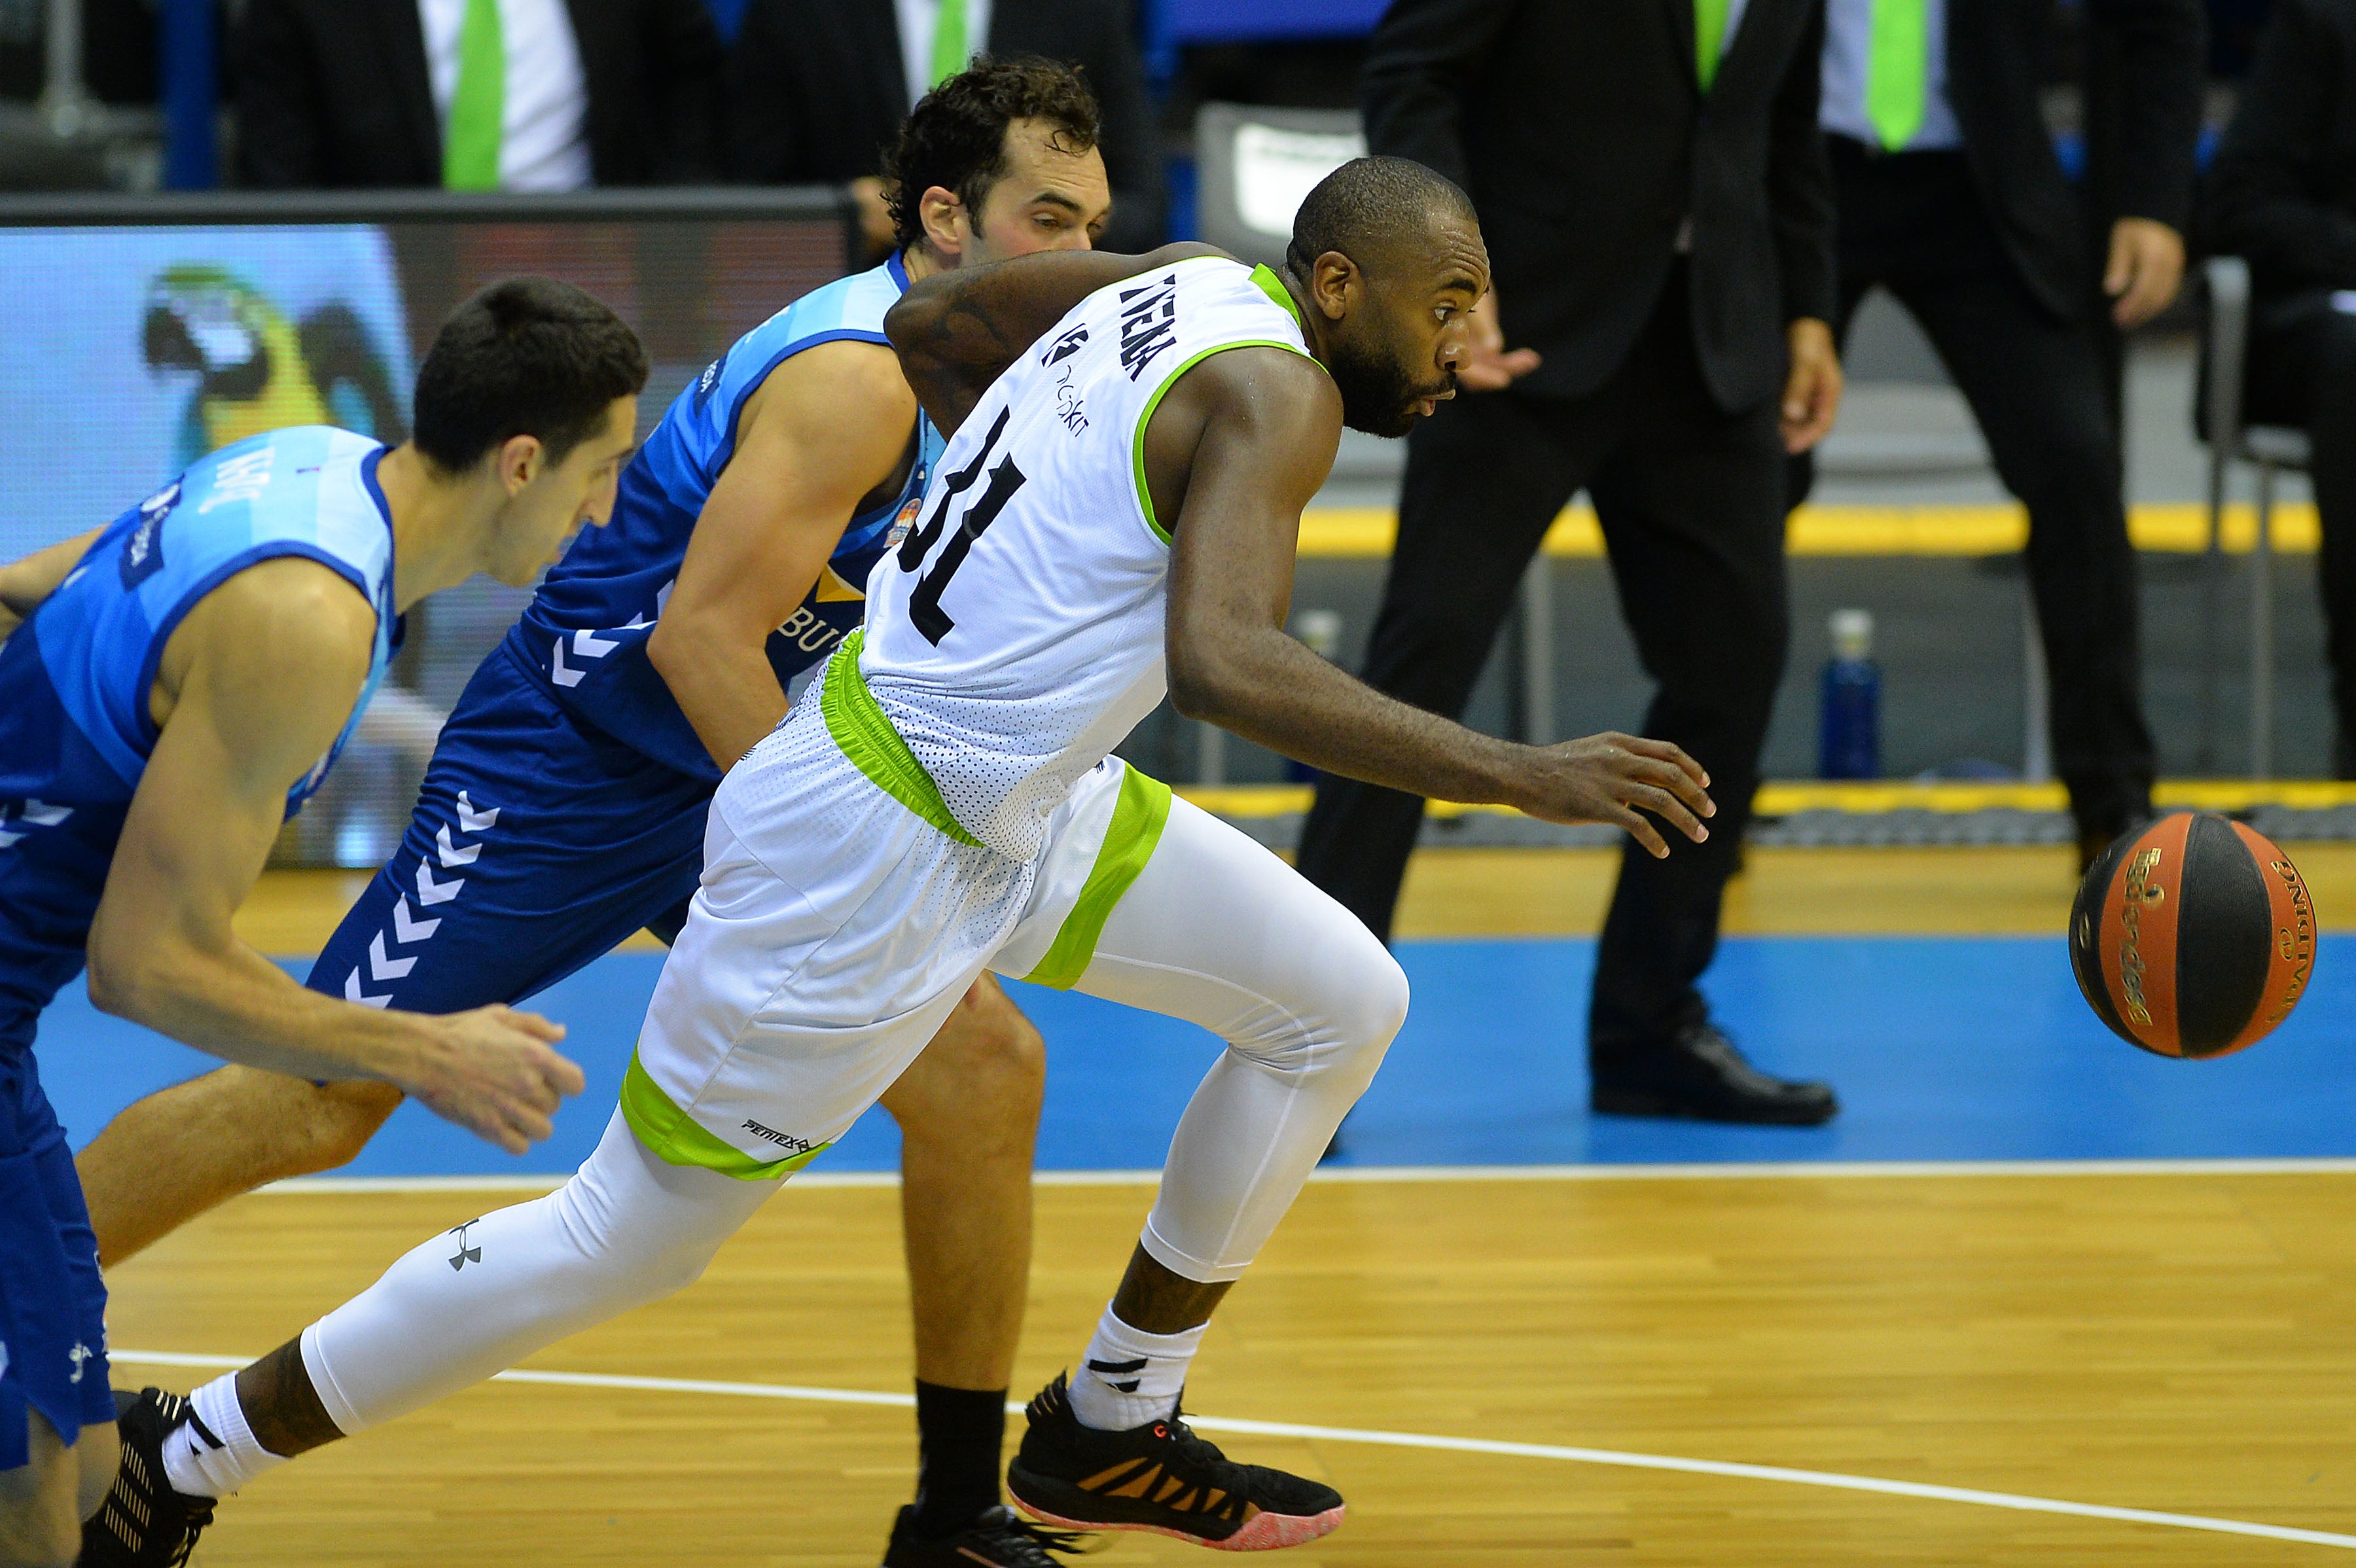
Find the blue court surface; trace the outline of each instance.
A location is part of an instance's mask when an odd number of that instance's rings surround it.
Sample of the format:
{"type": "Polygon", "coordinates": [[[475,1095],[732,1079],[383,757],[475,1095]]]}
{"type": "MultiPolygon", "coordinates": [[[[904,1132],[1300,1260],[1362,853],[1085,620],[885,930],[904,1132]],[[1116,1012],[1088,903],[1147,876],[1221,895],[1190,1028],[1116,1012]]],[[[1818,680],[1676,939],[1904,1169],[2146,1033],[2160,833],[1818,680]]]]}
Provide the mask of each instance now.
{"type": "MultiPolygon", "coordinates": [[[[1346,1126],[1342,1162],[1368,1166],[2356,1156],[2356,935],[2324,937],[2309,995],[2275,1036],[2233,1058],[2194,1064],[2151,1058],[2108,1035],[2078,997],[2060,939],[1758,938],[1728,940],[1707,984],[1717,1013],[1762,1068],[1831,1079],[1843,1098],[1843,1115],[1822,1130],[1742,1128],[1590,1117],[1584,1111],[1583,1021],[1594,943],[1572,939],[1404,942],[1398,951],[1413,985],[1412,1014],[1373,1089],[1346,1126]]],[[[1152,1169],[1216,1042],[1196,1028],[1088,998],[1017,984],[1010,988],[1049,1040],[1051,1079],[1039,1153],[1043,1169],[1152,1169]]],[[[608,955],[530,1004],[571,1026],[566,1050],[587,1069],[590,1090],[560,1116],[557,1137],[522,1159],[509,1157],[409,1105],[345,1175],[394,1176],[566,1173],[589,1153],[607,1119],[661,955],[632,952],[608,955]]],[[[44,1079],[77,1144],[134,1097],[205,1069],[210,1059],[93,1011],[78,985],[44,1017],[38,1045],[44,1079]]],[[[876,1110],[813,1170],[885,1170],[896,1164],[896,1133],[876,1110]]]]}

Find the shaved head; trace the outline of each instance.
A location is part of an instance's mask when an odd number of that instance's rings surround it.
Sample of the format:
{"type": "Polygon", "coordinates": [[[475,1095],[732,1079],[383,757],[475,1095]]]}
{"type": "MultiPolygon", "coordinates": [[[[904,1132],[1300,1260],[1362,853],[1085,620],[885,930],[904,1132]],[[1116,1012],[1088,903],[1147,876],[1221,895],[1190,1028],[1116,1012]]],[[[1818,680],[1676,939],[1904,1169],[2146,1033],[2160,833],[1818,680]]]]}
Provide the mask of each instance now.
{"type": "Polygon", "coordinates": [[[1313,188],[1297,212],[1285,270],[1323,322],[1315,350],[1343,396],[1344,421],[1354,428],[1387,436],[1399,436],[1456,391],[1456,365],[1468,349],[1467,315],[1489,287],[1489,263],[1471,201],[1456,185],[1420,164],[1401,157],[1373,156],[1344,163],[1313,188]]]}
{"type": "Polygon", "coordinates": [[[1369,156],[1343,164],[1312,190],[1296,213],[1287,262],[1305,274],[1320,255],[1340,252],[1368,270],[1376,270],[1404,245],[1422,250],[1436,220],[1452,220],[1477,232],[1477,220],[1470,199],[1451,181],[1412,159],[1369,156]]]}

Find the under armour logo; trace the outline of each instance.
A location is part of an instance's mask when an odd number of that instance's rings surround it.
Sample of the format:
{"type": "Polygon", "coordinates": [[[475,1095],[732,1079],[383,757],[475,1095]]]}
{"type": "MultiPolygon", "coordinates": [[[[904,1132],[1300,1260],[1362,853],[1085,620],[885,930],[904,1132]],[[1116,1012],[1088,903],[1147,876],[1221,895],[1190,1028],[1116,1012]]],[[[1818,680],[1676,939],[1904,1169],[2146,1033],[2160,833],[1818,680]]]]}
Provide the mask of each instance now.
{"type": "Polygon", "coordinates": [[[86,1362],[94,1354],[87,1345],[78,1342],[70,1349],[69,1358],[74,1366],[70,1380],[70,1383],[78,1384],[82,1380],[86,1362]]]}
{"type": "Polygon", "coordinates": [[[480,1247],[466,1246],[467,1233],[474,1225],[481,1221],[478,1218],[447,1232],[457,1237],[459,1241],[458,1251],[448,1260],[454,1271],[462,1271],[467,1262],[481,1262],[482,1251],[480,1247]]]}

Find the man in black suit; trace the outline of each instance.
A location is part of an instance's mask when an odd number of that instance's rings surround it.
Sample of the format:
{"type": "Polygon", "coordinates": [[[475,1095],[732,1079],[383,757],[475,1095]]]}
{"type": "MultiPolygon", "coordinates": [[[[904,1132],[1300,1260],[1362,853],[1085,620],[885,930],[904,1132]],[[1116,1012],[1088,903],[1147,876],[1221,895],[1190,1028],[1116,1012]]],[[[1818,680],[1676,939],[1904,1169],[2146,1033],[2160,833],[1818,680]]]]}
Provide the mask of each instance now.
{"type": "MultiPolygon", "coordinates": [[[[1608,1112],[1814,1124],[1836,1112],[1830,1089],[1758,1073],[1711,1023],[1696,983],[1714,955],[1723,886],[1735,865],[1787,639],[1783,463],[1828,430],[1839,398],[1827,179],[1816,124],[1822,0],[1396,0],[1371,38],[1364,90],[1370,148],[1427,163],[1467,188],[1477,205],[1495,274],[1466,389],[1410,436],[1397,546],[1364,677],[1386,693],[1451,716],[1461,711],[1530,559],[1557,512],[1582,488],[1594,499],[1631,632],[1658,689],[1644,733],[1680,744],[1707,768],[1719,809],[1706,843],[1657,861],[1638,848],[1625,856],[1599,951],[1588,1038],[1594,1108],[1608,1112]]],[[[1385,937],[1424,802],[1395,792],[1328,779],[1304,828],[1301,869],[1385,937]]]]}
{"type": "Polygon", "coordinates": [[[2156,756],[2140,706],[2135,559],[2127,531],[2102,313],[2126,329],[2164,309],[2180,281],[2203,81],[2201,0],[2089,0],[2084,11],[2095,51],[2115,51],[2119,93],[2107,194],[2116,207],[2098,299],[2082,204],[2063,177],[2039,102],[2051,0],[1828,0],[1823,108],[1837,194],[1842,331],[1869,287],[1882,285],[1920,321],[1976,414],[2001,479],[2030,513],[2028,565],[2048,660],[2055,768],[2069,788],[2083,865],[2129,825],[2148,816],[2156,756]]]}
{"type": "Polygon", "coordinates": [[[2356,778],[2356,0],[2278,0],[2210,174],[2205,239],[2213,250],[2244,255],[2252,269],[2254,296],[2244,409],[2254,421],[2303,424],[2312,438],[2311,478],[2323,528],[2319,571],[2337,721],[2332,760],[2337,778],[2356,778]]]}
{"type": "Polygon", "coordinates": [[[762,183],[849,183],[860,199],[871,240],[888,244],[890,229],[882,199],[882,157],[922,91],[976,54],[1042,56],[1078,67],[1099,103],[1101,151],[1114,198],[1112,217],[1097,248],[1127,253],[1150,250],[1162,242],[1164,201],[1161,156],[1127,0],[993,0],[985,9],[973,0],[750,0],[731,62],[732,140],[737,177],[762,183]],[[901,16],[928,13],[930,30],[923,38],[905,35],[901,16]],[[945,22],[957,31],[944,39],[945,22]]]}
{"type": "Polygon", "coordinates": [[[238,171],[244,185],[270,188],[434,187],[522,190],[710,182],[722,178],[724,53],[701,0],[541,0],[534,5],[501,7],[495,0],[248,0],[230,37],[228,56],[239,124],[238,171]]]}

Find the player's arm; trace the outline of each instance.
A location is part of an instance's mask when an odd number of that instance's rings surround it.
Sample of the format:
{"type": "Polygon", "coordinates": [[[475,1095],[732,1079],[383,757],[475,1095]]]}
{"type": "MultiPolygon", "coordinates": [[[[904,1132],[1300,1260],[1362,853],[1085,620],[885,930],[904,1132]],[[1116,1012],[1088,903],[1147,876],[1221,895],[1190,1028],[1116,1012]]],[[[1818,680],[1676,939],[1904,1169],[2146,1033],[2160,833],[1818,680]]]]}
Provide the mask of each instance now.
{"type": "Polygon", "coordinates": [[[1142,255],[1066,251],[1047,252],[936,274],[914,284],[887,314],[884,328],[925,411],[944,435],[954,435],[982,393],[1012,362],[1081,301],[1102,287],[1158,267],[1225,252],[1205,244],[1181,242],[1142,255]]]}
{"type": "Polygon", "coordinates": [[[787,701],[766,653],[766,640],[809,596],[862,499],[895,473],[914,430],[917,405],[892,352],[880,345],[847,340],[812,348],[787,360],[769,375],[741,413],[736,446],[698,518],[675,585],[648,645],[648,655],[723,773],[776,725],[787,701]]]}
{"type": "Polygon", "coordinates": [[[102,530],[94,530],[54,544],[0,568],[0,639],[5,639],[57,588],[86,553],[102,530]]]}
{"type": "Polygon", "coordinates": [[[1301,512],[1325,479],[1339,435],[1340,398],[1328,377],[1309,360],[1280,349],[1237,349],[1210,357],[1184,374],[1158,407],[1146,435],[1146,477],[1159,519],[1174,519],[1165,650],[1171,698],[1180,714],[1211,723],[1315,768],[1430,798],[1511,805],[1551,822],[1607,822],[1624,828],[1658,856],[1668,850],[1647,811],[1697,841],[1707,835],[1698,819],[1712,813],[1702,769],[1673,744],[1612,734],[1542,748],[1498,740],[1386,696],[1344,672],[1286,633],[1301,512]]]}
{"type": "Polygon", "coordinates": [[[560,1098],[583,1089],[581,1071],[551,1048],[562,1027],[499,1006],[444,1016],[378,1009],[311,993],[234,936],[230,918],[256,883],[282,821],[285,793],[333,744],[365,678],[375,626],[373,610],[341,577],[314,561],[270,560],[227,581],[190,612],[168,642],[158,683],[174,700],[129,811],[89,941],[90,993],[99,1007],[233,1061],[316,1079],[388,1080],[444,1116],[517,1154],[548,1134],[560,1098]]]}

